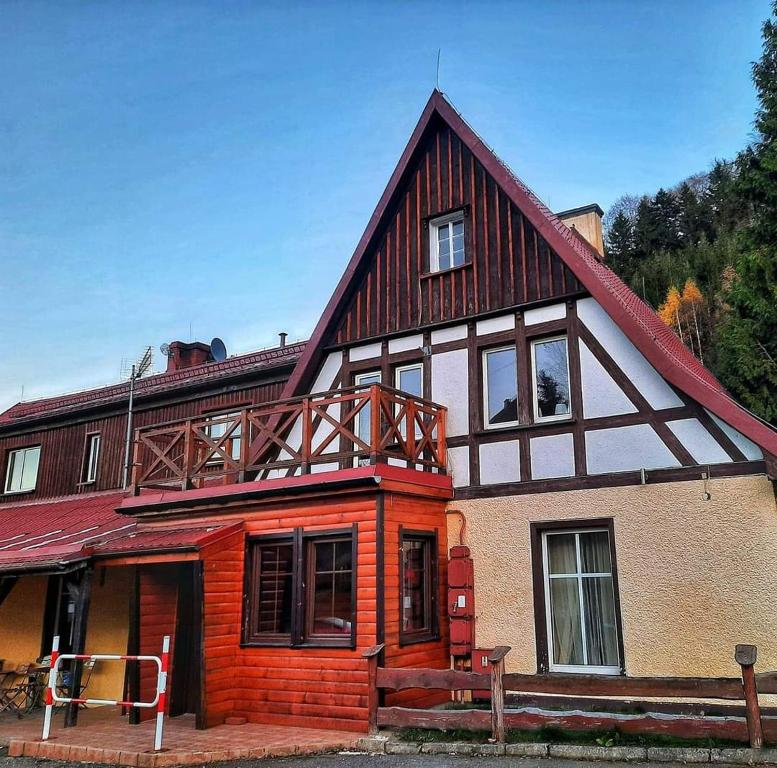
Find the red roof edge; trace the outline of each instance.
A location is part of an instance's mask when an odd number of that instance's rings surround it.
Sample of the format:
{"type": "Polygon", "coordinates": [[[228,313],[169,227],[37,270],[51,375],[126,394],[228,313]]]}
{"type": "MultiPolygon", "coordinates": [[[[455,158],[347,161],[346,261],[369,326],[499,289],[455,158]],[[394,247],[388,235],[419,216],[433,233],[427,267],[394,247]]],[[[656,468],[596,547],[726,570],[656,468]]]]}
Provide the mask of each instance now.
{"type": "Polygon", "coordinates": [[[714,376],[695,359],[687,348],[671,351],[653,335],[639,318],[616,294],[616,290],[641,310],[656,314],[608,268],[592,256],[587,258],[585,244],[575,247],[573,234],[510,170],[481,139],[437,89],[432,93],[364,232],[297,365],[285,387],[282,397],[292,397],[306,385],[320,359],[324,337],[362,262],[367,255],[367,248],[378,227],[425,130],[435,114],[444,120],[476,157],[611,318],[662,376],[770,454],[777,455],[777,430],[739,405],[718,385],[714,376]]]}

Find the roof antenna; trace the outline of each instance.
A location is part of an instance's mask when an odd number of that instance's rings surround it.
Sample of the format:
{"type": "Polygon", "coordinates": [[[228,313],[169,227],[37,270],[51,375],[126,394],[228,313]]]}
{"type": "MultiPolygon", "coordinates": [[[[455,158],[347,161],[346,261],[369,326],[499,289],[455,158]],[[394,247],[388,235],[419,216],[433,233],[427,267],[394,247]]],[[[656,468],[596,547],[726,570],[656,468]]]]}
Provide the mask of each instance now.
{"type": "Polygon", "coordinates": [[[439,90],[439,80],[440,58],[441,50],[442,49],[438,48],[437,56],[436,73],[436,90],[440,91],[439,90]]]}

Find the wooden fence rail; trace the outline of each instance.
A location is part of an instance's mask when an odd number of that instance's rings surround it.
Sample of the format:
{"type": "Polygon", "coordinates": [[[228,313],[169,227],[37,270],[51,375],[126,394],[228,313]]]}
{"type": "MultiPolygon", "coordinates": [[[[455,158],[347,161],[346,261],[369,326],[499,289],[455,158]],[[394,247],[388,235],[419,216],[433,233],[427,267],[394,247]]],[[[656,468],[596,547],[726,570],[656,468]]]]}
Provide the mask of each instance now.
{"type": "MultiPolygon", "coordinates": [[[[505,646],[495,648],[490,657],[491,674],[435,669],[403,669],[378,667],[379,646],[366,652],[370,682],[369,715],[370,732],[375,733],[379,727],[415,727],[437,729],[490,730],[493,740],[504,742],[506,728],[530,730],[551,726],[569,730],[619,730],[630,733],[670,735],[684,737],[717,737],[747,742],[755,749],[763,747],[765,724],[770,738],[777,738],[777,718],[762,718],[757,695],[777,692],[777,672],[754,674],[757,650],[754,645],[736,645],[735,658],[741,669],[741,678],[629,677],[568,674],[504,674],[505,658],[510,649],[505,646]],[[510,711],[505,709],[505,692],[521,694],[531,693],[575,697],[634,697],[642,699],[682,699],[719,700],[745,702],[745,716],[673,715],[650,713],[625,714],[573,711],[550,712],[535,708],[510,711]],[[467,710],[423,709],[379,706],[379,690],[399,691],[408,689],[456,691],[465,690],[489,690],[491,694],[491,711],[473,709],[467,710]]],[[[657,706],[656,702],[642,701],[644,707],[657,706]]]]}

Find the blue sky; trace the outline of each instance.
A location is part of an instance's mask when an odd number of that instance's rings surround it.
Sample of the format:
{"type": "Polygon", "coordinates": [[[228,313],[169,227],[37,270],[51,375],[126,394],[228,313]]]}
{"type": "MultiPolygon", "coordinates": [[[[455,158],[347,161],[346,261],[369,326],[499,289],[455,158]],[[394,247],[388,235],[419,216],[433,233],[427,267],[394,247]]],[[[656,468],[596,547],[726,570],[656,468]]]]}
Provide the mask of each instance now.
{"type": "Polygon", "coordinates": [[[714,158],[730,157],[749,140],[755,103],[748,67],[760,52],[760,24],[768,14],[768,1],[686,2],[395,2],[42,2],[5,0],[0,7],[0,305],[3,319],[0,408],[27,399],[118,381],[122,361],[169,340],[221,336],[232,354],[274,344],[280,329],[294,338],[307,338],[338,279],[435,83],[436,49],[441,48],[440,87],[486,141],[555,210],[597,201],[605,208],[622,193],[647,193],[708,167],[714,158]]]}

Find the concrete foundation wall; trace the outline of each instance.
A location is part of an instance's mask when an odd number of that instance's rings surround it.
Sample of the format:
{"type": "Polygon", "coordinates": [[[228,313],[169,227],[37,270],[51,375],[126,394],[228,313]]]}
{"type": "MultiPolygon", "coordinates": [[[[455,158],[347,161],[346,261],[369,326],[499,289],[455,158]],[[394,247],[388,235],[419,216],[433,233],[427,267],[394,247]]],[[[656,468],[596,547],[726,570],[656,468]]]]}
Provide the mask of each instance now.
{"type": "MultiPolygon", "coordinates": [[[[467,523],[464,542],[471,548],[475,570],[476,646],[512,645],[507,661],[509,671],[536,673],[536,658],[529,523],[558,520],[582,521],[603,517],[613,517],[627,675],[731,676],[739,672],[732,659],[735,643],[753,643],[759,647],[757,670],[777,670],[777,511],[772,483],[762,475],[704,481],[695,481],[455,501],[449,506],[464,513],[467,523]],[[705,501],[705,489],[712,497],[705,501]]],[[[458,543],[460,523],[456,515],[449,516],[449,546],[458,543]]]]}

